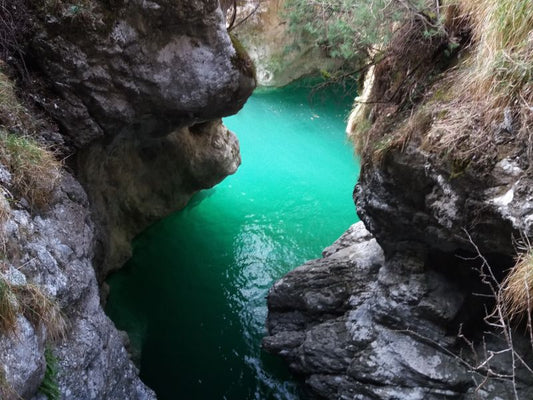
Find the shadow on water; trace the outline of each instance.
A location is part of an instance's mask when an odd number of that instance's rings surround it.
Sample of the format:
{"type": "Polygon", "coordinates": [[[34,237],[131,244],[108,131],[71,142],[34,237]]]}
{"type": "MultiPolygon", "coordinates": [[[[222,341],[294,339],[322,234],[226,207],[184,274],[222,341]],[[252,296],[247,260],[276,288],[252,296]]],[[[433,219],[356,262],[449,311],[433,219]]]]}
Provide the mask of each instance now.
{"type": "Polygon", "coordinates": [[[216,188],[212,188],[210,189],[201,191],[195,194],[190,200],[187,206],[187,208],[191,209],[199,205],[205,200],[209,198],[215,194],[216,192],[216,188]]]}
{"type": "Polygon", "coordinates": [[[278,358],[263,353],[260,347],[267,312],[265,298],[273,282],[287,272],[309,259],[319,257],[322,249],[333,241],[357,219],[351,196],[358,173],[358,165],[344,136],[344,118],[351,104],[352,95],[341,108],[334,100],[340,99],[334,92],[329,93],[330,102],[308,104],[309,88],[299,86],[260,92],[253,95],[239,115],[225,119],[226,125],[239,136],[243,163],[237,173],[212,189],[197,194],[185,209],[155,224],[133,241],[133,256],[124,269],[109,278],[111,291],[106,310],[117,326],[129,333],[133,355],[140,366],[141,378],[156,391],[159,399],[295,400],[303,398],[296,384],[278,358]]]}

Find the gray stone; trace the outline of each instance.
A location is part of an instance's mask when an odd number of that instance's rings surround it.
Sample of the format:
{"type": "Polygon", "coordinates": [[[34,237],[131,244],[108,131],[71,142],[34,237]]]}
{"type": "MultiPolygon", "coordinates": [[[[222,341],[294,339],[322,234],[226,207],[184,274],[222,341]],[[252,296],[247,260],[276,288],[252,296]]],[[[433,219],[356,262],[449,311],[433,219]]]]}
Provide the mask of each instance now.
{"type": "MultiPolygon", "coordinates": [[[[473,371],[486,350],[497,352],[505,348],[506,343],[488,336],[483,343],[471,339],[475,347],[475,354],[458,335],[461,322],[477,318],[479,322],[473,322],[468,329],[476,328],[480,334],[489,327],[481,325],[484,309],[482,305],[476,310],[470,299],[471,282],[463,281],[449,272],[430,269],[421,254],[402,252],[386,260],[376,241],[361,222],[352,227],[335,243],[324,251],[324,258],[312,261],[290,272],[272,287],[268,296],[269,312],[267,322],[269,334],[263,341],[263,348],[284,358],[292,371],[305,378],[306,386],[312,394],[324,399],[413,400],[476,399],[478,395],[485,399],[512,398],[512,385],[510,381],[488,380],[478,388],[484,378],[483,371],[473,371]]],[[[532,394],[532,377],[526,373],[516,373],[517,389],[521,398],[529,398],[532,394]]],[[[491,359],[491,368],[497,373],[506,374],[511,369],[511,360],[503,353],[491,359]]],[[[529,357],[527,338],[516,337],[515,348],[525,357],[529,357]]]]}

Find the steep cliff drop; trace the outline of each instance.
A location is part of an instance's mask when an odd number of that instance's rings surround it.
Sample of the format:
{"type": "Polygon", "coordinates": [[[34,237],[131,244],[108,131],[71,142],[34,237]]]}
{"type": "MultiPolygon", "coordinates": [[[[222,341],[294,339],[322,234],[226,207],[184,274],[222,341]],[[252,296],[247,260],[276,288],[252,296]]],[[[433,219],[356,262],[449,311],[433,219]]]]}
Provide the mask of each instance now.
{"type": "MultiPolygon", "coordinates": [[[[124,347],[125,339],[102,312],[96,276],[101,281],[108,272],[121,266],[130,253],[130,240],[151,222],[184,206],[195,191],[212,186],[236,170],[240,162],[238,139],[221,124],[220,118],[238,112],[255,87],[255,78],[250,66],[234,48],[226,31],[224,17],[216,0],[176,2],[167,0],[147,1],[124,1],[84,0],[79,2],[57,1],[27,2],[7,1],[2,4],[2,21],[15,21],[7,48],[17,50],[11,60],[21,67],[29,102],[39,107],[44,123],[35,124],[25,132],[18,123],[8,127],[14,132],[2,136],[3,143],[19,145],[18,136],[31,135],[45,147],[52,147],[65,158],[69,168],[60,170],[45,204],[35,207],[28,192],[21,191],[15,161],[2,153],[2,164],[11,159],[11,164],[0,169],[3,195],[11,201],[2,202],[2,220],[6,258],[1,270],[0,297],[3,313],[0,337],[0,398],[42,398],[36,391],[66,399],[154,399],[154,394],[141,383],[124,347]],[[14,334],[7,332],[5,316],[10,317],[14,334]],[[20,54],[24,54],[23,62],[18,62],[20,54]]],[[[4,128],[12,114],[6,113],[4,97],[0,117],[4,128]]],[[[16,105],[21,113],[37,112],[34,108],[16,105]]]]}
{"type": "MultiPolygon", "coordinates": [[[[531,79],[523,80],[512,72],[518,59],[530,65],[532,17],[530,2],[512,2],[527,7],[520,20],[511,8],[492,7],[498,2],[459,2],[461,10],[453,6],[440,10],[447,18],[439,35],[425,35],[424,24],[414,23],[399,28],[386,58],[372,69],[367,95],[351,119],[350,128],[362,156],[361,176],[353,194],[361,220],[323,253],[323,257],[295,269],[271,287],[269,295],[268,335],[264,340],[263,347],[285,359],[294,373],[304,378],[311,398],[376,400],[509,399],[533,399],[531,326],[522,326],[502,301],[502,281],[524,243],[528,255],[531,235],[531,79]],[[523,29],[513,29],[502,46],[493,36],[505,29],[507,19],[523,29]],[[496,58],[502,51],[517,58],[503,68],[496,58]]],[[[530,288],[526,277],[517,285],[525,300],[520,306],[527,321],[530,288]]]]}

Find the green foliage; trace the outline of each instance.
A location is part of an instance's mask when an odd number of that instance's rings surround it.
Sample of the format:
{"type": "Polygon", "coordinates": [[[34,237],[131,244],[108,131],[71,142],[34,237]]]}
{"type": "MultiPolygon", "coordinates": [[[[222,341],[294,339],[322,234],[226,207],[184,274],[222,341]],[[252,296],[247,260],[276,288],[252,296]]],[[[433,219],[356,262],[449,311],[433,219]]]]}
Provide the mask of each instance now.
{"type": "Polygon", "coordinates": [[[48,400],[60,400],[61,396],[60,392],[57,378],[58,372],[58,361],[51,349],[48,346],[45,351],[46,368],[44,377],[39,388],[39,392],[47,396],[48,400]]]}
{"type": "MultiPolygon", "coordinates": [[[[286,0],[284,14],[289,23],[290,30],[297,34],[301,40],[307,40],[320,47],[331,57],[349,61],[367,56],[369,51],[377,46],[383,47],[387,43],[397,25],[417,15],[429,20],[431,14],[437,15],[435,11],[431,11],[425,0],[376,0],[372,1],[362,0],[286,0]]],[[[428,35],[433,35],[436,28],[428,29],[428,35]]]]}

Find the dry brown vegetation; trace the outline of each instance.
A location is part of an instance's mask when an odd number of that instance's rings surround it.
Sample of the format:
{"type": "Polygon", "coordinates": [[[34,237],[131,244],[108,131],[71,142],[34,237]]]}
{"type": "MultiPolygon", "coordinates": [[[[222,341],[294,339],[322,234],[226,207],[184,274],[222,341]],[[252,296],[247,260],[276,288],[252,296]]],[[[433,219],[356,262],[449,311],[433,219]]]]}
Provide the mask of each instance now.
{"type": "Polygon", "coordinates": [[[472,27],[473,41],[470,55],[452,75],[447,78],[450,83],[450,100],[437,103],[441,114],[427,135],[426,148],[458,159],[469,160],[488,165],[505,156],[502,146],[498,146],[506,138],[497,138],[498,133],[506,134],[522,146],[527,143],[531,143],[531,126],[533,118],[533,5],[530,0],[460,0],[459,5],[464,17],[472,27]]]}
{"type": "Polygon", "coordinates": [[[31,284],[16,285],[9,282],[0,276],[0,332],[5,334],[16,333],[17,327],[17,316],[20,314],[24,315],[35,327],[44,326],[47,332],[47,338],[50,340],[57,340],[63,336],[66,328],[66,323],[62,313],[57,303],[48,296],[37,285],[31,284]]]}
{"type": "MultiPolygon", "coordinates": [[[[12,176],[12,184],[13,194],[26,198],[32,207],[41,209],[47,206],[60,178],[61,163],[55,157],[53,153],[30,136],[39,129],[40,123],[21,103],[16,95],[13,82],[0,70],[0,162],[8,169],[12,176]]],[[[0,206],[5,205],[5,202],[1,202],[0,206]]]]}
{"type": "Polygon", "coordinates": [[[29,201],[31,206],[42,209],[49,205],[53,192],[59,181],[60,177],[61,163],[54,157],[53,153],[44,148],[31,138],[8,133],[4,131],[0,130],[0,162],[8,168],[12,175],[12,185],[15,192],[29,201]]]}
{"type": "Polygon", "coordinates": [[[423,36],[414,37],[399,30],[390,45],[387,58],[375,68],[375,86],[352,131],[356,146],[364,161],[377,162],[390,148],[402,148],[410,139],[416,139],[425,151],[433,153],[453,163],[467,164],[488,167],[526,143],[531,144],[531,127],[533,123],[533,5],[530,0],[454,0],[443,4],[441,8],[442,22],[441,39],[448,42],[448,48],[443,50],[443,43],[436,40],[439,36],[428,42],[423,36]],[[461,57],[449,68],[439,62],[438,55],[445,55],[456,47],[461,57]],[[391,98],[390,93],[403,93],[405,98],[391,98]],[[409,79],[409,74],[421,82],[414,86],[409,79]],[[504,141],[515,142],[515,146],[498,146],[504,141]],[[417,104],[424,104],[424,110],[417,109],[417,104]],[[407,101],[404,94],[409,94],[407,101]]]}
{"type": "Polygon", "coordinates": [[[397,30],[384,54],[384,58],[372,68],[373,80],[371,89],[358,105],[350,120],[349,134],[364,162],[376,163],[391,148],[404,146],[414,133],[426,128],[431,109],[416,109],[418,105],[427,98],[427,92],[442,71],[448,69],[453,61],[462,27],[458,24],[454,24],[456,16],[452,15],[448,19],[433,23],[427,20],[415,19],[408,21],[397,30]]]}
{"type": "Polygon", "coordinates": [[[531,316],[533,309],[533,249],[528,250],[517,257],[516,264],[511,270],[502,284],[502,289],[499,298],[499,303],[501,304],[506,316],[511,319],[521,319],[525,316],[531,316]]]}

